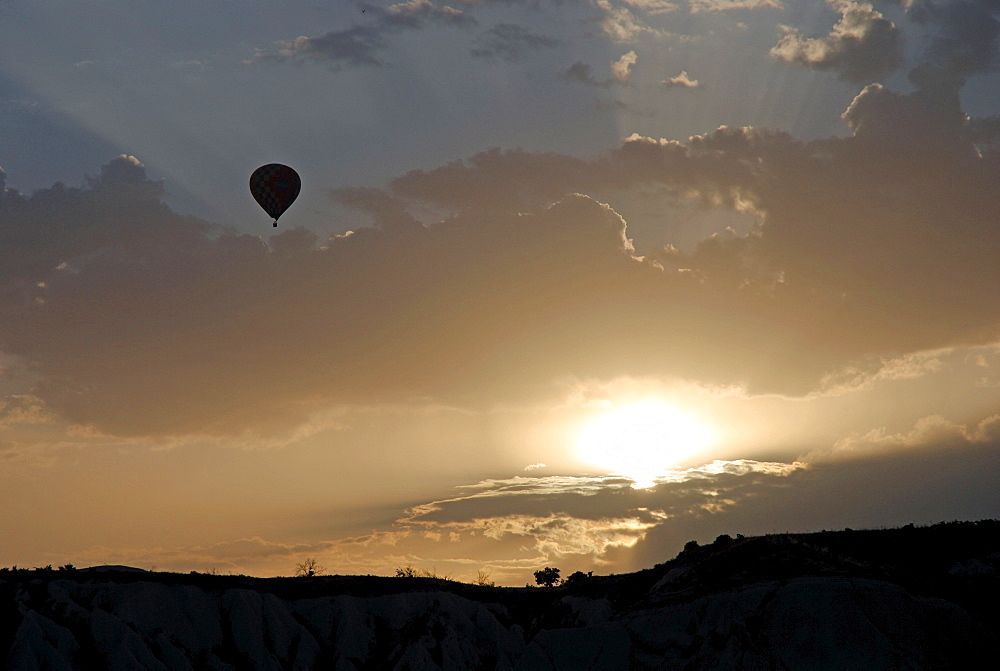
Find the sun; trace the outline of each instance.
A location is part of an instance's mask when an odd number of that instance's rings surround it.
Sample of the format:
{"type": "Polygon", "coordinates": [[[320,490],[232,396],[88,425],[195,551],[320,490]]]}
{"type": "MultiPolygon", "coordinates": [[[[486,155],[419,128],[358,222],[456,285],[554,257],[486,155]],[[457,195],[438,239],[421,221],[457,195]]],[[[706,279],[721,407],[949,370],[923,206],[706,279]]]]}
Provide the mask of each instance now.
{"type": "Polygon", "coordinates": [[[713,440],[711,432],[690,415],[672,406],[655,401],[647,400],[626,405],[598,418],[584,428],[577,441],[577,456],[583,460],[634,480],[633,488],[647,488],[653,486],[656,478],[687,457],[709,446],[713,440]]]}

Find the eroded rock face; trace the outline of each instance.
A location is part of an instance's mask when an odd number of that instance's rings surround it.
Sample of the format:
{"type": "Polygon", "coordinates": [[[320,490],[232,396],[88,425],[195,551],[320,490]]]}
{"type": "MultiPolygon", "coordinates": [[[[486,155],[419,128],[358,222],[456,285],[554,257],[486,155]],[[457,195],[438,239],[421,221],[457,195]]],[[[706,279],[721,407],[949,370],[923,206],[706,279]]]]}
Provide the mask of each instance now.
{"type": "Polygon", "coordinates": [[[532,640],[525,655],[519,660],[524,668],[569,668],[631,669],[638,668],[759,669],[901,669],[960,668],[959,661],[975,657],[968,635],[973,625],[967,612],[950,602],[914,597],[896,585],[874,580],[814,577],[794,579],[786,582],[770,581],[681,603],[615,614],[604,623],[542,631],[532,640]]]}
{"type": "MultiPolygon", "coordinates": [[[[680,603],[667,603],[651,608],[615,612],[605,598],[563,597],[552,602],[573,625],[539,630],[529,637],[501,603],[485,603],[443,591],[403,593],[359,598],[346,595],[289,600],[243,587],[214,592],[178,584],[53,581],[47,585],[46,600],[22,590],[16,597],[21,617],[6,657],[9,669],[350,669],[373,668],[422,669],[579,669],[682,668],[720,669],[751,668],[908,669],[953,667],[973,653],[967,634],[973,625],[968,613],[950,602],[916,597],[897,586],[880,581],[842,577],[804,577],[783,582],[769,581],[680,603]]],[[[43,587],[33,580],[30,592],[43,587]]]]}
{"type": "Polygon", "coordinates": [[[444,592],[419,592],[360,598],[344,595],[286,600],[269,593],[240,588],[211,592],[190,586],[137,582],[121,584],[112,581],[78,583],[71,580],[55,580],[46,585],[36,579],[14,594],[21,618],[6,656],[8,669],[70,669],[93,668],[134,669],[247,669],[380,668],[442,669],[511,667],[526,643],[517,627],[499,623],[497,614],[506,614],[502,607],[488,608],[479,602],[444,592]],[[36,593],[45,588],[43,599],[36,593]]]}
{"type": "Polygon", "coordinates": [[[865,567],[815,544],[750,539],[724,548],[705,548],[649,570],[620,576],[596,576],[572,588],[482,588],[439,580],[335,577],[302,580],[117,572],[0,572],[0,657],[9,669],[449,669],[948,669],[993,668],[997,652],[998,553],[988,552],[976,559],[976,571],[954,571],[955,562],[942,563],[939,573],[865,567]]]}

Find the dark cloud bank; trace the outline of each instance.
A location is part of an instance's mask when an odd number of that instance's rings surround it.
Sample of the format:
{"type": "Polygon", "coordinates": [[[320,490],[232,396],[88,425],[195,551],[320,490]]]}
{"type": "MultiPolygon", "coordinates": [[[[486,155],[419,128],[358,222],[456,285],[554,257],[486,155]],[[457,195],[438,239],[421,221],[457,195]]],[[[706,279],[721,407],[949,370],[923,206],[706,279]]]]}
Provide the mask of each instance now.
{"type": "Polygon", "coordinates": [[[83,189],[56,186],[27,196],[8,190],[0,204],[1,351],[19,357],[40,379],[35,394],[68,419],[124,434],[219,431],[298,418],[325,402],[430,397],[479,402],[519,393],[560,376],[676,375],[763,392],[802,394],[822,388],[841,367],[922,349],[996,341],[1000,303],[999,153],[993,149],[994,126],[966,119],[954,81],[940,77],[906,95],[870,84],[843,114],[853,136],[806,143],[767,128],[725,128],[681,142],[632,137],[607,155],[587,161],[561,155],[492,150],[430,171],[408,172],[386,190],[340,189],[335,197],[372,214],[375,225],[319,244],[312,232],[285,231],[269,240],[226,232],[169,210],[137,161],[123,157],[111,162],[83,189]],[[633,251],[621,216],[586,193],[614,194],[641,187],[756,214],[761,224],[748,235],[711,237],[689,254],[670,247],[633,251]],[[439,223],[421,224],[408,213],[415,204],[453,213],[439,223]]]}
{"type": "MultiPolygon", "coordinates": [[[[0,351],[22,363],[38,381],[31,393],[65,418],[116,434],[228,433],[247,427],[265,429],[295,423],[325,404],[421,398],[473,404],[520,398],[558,377],[675,376],[762,392],[802,395],[840,383],[839,371],[876,371],[883,359],[925,349],[1000,341],[1000,228],[1000,156],[996,118],[969,119],[959,103],[964,80],[990,66],[999,29],[994,2],[938,4],[910,3],[907,15],[927,26],[931,39],[905,95],[875,83],[864,87],[842,114],[851,136],[804,142],[775,129],[723,127],[683,142],[633,136],[605,155],[589,160],[554,154],[492,150],[431,170],[406,173],[384,189],[340,188],[332,193],[340,202],[370,213],[375,225],[324,242],[300,228],[265,239],[228,232],[170,210],[138,161],[123,155],[80,189],[56,185],[28,196],[7,189],[0,203],[0,351]],[[748,235],[713,235],[689,253],[671,247],[634,250],[613,201],[636,188],[754,215],[759,223],[748,235]],[[441,221],[418,221],[411,212],[445,212],[441,221]]],[[[891,32],[868,4],[838,2],[842,18],[829,40],[808,53],[843,53],[863,46],[873,31],[891,32]]],[[[472,20],[460,11],[416,0],[373,12],[372,25],[384,31],[472,20]]],[[[894,41],[882,42],[878,53],[895,54],[894,41]]]]}

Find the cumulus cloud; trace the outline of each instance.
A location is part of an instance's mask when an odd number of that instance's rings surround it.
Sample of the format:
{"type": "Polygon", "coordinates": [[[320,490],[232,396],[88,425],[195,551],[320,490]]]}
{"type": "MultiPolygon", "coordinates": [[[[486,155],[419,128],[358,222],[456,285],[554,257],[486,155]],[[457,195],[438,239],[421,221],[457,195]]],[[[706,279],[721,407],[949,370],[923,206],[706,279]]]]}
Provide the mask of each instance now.
{"type": "Polygon", "coordinates": [[[990,0],[969,0],[969,1],[945,3],[915,2],[907,5],[907,13],[910,18],[931,29],[931,42],[924,55],[926,66],[932,67],[947,77],[955,79],[983,72],[991,65],[996,54],[996,40],[1000,32],[1000,22],[997,18],[1000,8],[990,0]]]}
{"type": "MultiPolygon", "coordinates": [[[[503,216],[484,238],[478,219],[456,219],[439,227],[385,225],[336,238],[320,251],[313,235],[301,230],[285,231],[268,241],[213,231],[205,223],[170,212],[158,199],[159,184],[118,180],[114,166],[84,189],[55,188],[2,202],[4,246],[1,348],[30,362],[41,378],[34,393],[70,421],[121,434],[239,431],[273,422],[299,422],[324,403],[422,394],[441,383],[475,390],[480,366],[511,365],[482,354],[507,351],[502,359],[523,355],[513,311],[547,279],[556,250],[572,251],[580,278],[601,265],[627,263],[631,253],[621,220],[611,209],[578,195],[535,214],[503,216]]],[[[546,305],[537,305],[538,315],[545,322],[546,305]]]]}
{"type": "Polygon", "coordinates": [[[498,59],[508,61],[515,61],[519,59],[529,50],[555,47],[560,43],[557,39],[543,35],[536,34],[519,25],[505,23],[501,23],[477,36],[470,52],[474,57],[489,59],[498,59]]]}
{"type": "MultiPolygon", "coordinates": [[[[696,252],[687,255],[670,248],[645,252],[645,264],[663,267],[671,284],[689,277],[705,314],[720,310],[725,293],[761,300],[758,315],[784,313],[784,340],[789,367],[800,380],[825,367],[821,378],[850,359],[911,342],[915,351],[947,345],[978,329],[990,340],[996,298],[976,288],[992,285],[997,273],[989,259],[998,241],[988,222],[997,194],[986,186],[996,178],[996,158],[976,156],[955,91],[917,91],[902,96],[874,84],[861,93],[844,115],[854,134],[851,138],[803,143],[777,131],[725,128],[685,143],[634,137],[605,159],[583,164],[548,155],[489,153],[433,171],[408,174],[392,184],[395,194],[452,207],[468,207],[478,202],[522,208],[568,189],[584,192],[656,183],[711,205],[758,213],[762,226],[749,237],[707,239],[696,252]],[[849,322],[871,326],[864,336],[841,329],[849,322]],[[504,192],[504,197],[493,202],[486,193],[504,192]],[[801,327],[802,335],[786,339],[801,327]]],[[[728,358],[729,348],[720,348],[718,354],[734,372],[744,365],[728,358]]],[[[761,342],[734,346],[738,350],[760,352],[761,342]]],[[[765,331],[766,318],[746,333],[765,331]]],[[[722,333],[703,324],[693,329],[722,333]]],[[[737,323],[742,311],[730,313],[737,323]]]]}
{"type": "Polygon", "coordinates": [[[801,64],[810,69],[835,71],[842,78],[850,81],[863,83],[890,73],[902,63],[902,39],[899,29],[868,3],[851,0],[827,0],[841,16],[828,36],[817,38],[805,38],[795,27],[783,26],[784,35],[769,53],[774,57],[787,62],[801,64]]]}
{"type": "Polygon", "coordinates": [[[696,79],[691,79],[686,71],[682,70],[678,75],[666,79],[660,82],[665,88],[703,88],[702,84],[696,79]]]}
{"type": "Polygon", "coordinates": [[[250,62],[322,63],[337,71],[345,67],[380,66],[386,65],[380,54],[388,45],[388,36],[396,32],[421,29],[429,25],[443,25],[457,27],[475,26],[476,19],[467,12],[444,5],[435,4],[427,0],[408,0],[385,7],[364,5],[367,23],[357,24],[345,29],[331,31],[319,36],[300,36],[294,39],[277,41],[272,49],[257,49],[250,62]]]}
{"type": "Polygon", "coordinates": [[[322,242],[305,230],[285,231],[267,240],[224,232],[163,205],[163,185],[149,180],[135,157],[119,156],[80,189],[58,184],[29,196],[6,191],[0,210],[0,350],[25,362],[38,382],[16,393],[31,394],[68,422],[119,435],[229,434],[252,430],[285,432],[330,404],[423,398],[472,405],[523,397],[557,379],[655,375],[681,377],[750,391],[799,395],[863,384],[866,376],[886,375],[884,362],[931,349],[995,342],[1000,311],[1000,237],[993,222],[1000,205],[1000,160],[962,110],[957,87],[943,84],[900,94],[879,85],[866,86],[843,114],[852,135],[807,142],[764,128],[726,128],[680,141],[633,136],[605,155],[584,159],[552,153],[490,150],[439,167],[402,174],[383,189],[343,188],[333,192],[338,201],[371,214],[374,226],[322,242]],[[686,252],[670,246],[636,250],[614,203],[616,195],[651,188],[677,199],[755,215],[758,225],[747,234],[711,236],[686,252]],[[440,212],[444,221],[422,222],[414,213],[440,212]]]}
{"type": "Polygon", "coordinates": [[[629,51],[624,54],[618,59],[611,64],[611,70],[614,81],[620,84],[627,84],[631,75],[632,69],[636,64],[638,59],[635,51],[629,51]]]}

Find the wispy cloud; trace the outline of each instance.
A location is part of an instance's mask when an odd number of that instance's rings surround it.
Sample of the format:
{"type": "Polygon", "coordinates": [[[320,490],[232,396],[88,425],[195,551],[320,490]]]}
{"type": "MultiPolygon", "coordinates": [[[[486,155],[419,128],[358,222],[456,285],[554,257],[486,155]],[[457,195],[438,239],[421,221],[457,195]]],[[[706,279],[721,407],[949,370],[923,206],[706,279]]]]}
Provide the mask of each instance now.
{"type": "Polygon", "coordinates": [[[523,57],[525,53],[532,50],[555,47],[559,45],[559,40],[547,36],[534,33],[522,26],[506,23],[501,23],[479,34],[474,41],[474,45],[470,52],[475,57],[487,59],[498,59],[506,61],[515,61],[523,57]]]}
{"type": "Polygon", "coordinates": [[[317,37],[300,36],[295,39],[276,42],[274,49],[260,49],[255,52],[253,61],[268,61],[298,63],[325,63],[336,69],[347,67],[374,66],[384,66],[385,62],[380,55],[387,43],[383,30],[375,26],[361,25],[342,30],[329,32],[317,37]]]}
{"type": "Polygon", "coordinates": [[[347,67],[382,66],[387,65],[381,54],[389,45],[388,36],[394,33],[421,29],[429,25],[443,25],[457,27],[476,26],[476,19],[467,12],[444,5],[435,4],[427,0],[408,0],[386,7],[363,5],[365,22],[317,36],[300,36],[294,39],[279,41],[270,49],[258,49],[250,62],[322,63],[335,70],[347,67]]]}
{"type": "Polygon", "coordinates": [[[838,441],[829,449],[817,451],[804,457],[813,461],[837,459],[857,459],[890,453],[897,456],[912,450],[929,448],[955,450],[981,445],[993,445],[1000,442],[1000,414],[989,416],[972,425],[957,423],[936,414],[921,418],[910,431],[890,433],[883,427],[848,436],[838,441]]]}
{"type": "Polygon", "coordinates": [[[18,425],[44,424],[53,420],[52,416],[41,399],[29,394],[15,394],[0,398],[0,428],[18,425]]]}
{"type": "Polygon", "coordinates": [[[658,488],[641,493],[629,487],[629,481],[620,478],[556,476],[491,479],[458,488],[469,493],[414,506],[389,527],[363,535],[305,543],[285,543],[250,537],[206,545],[137,549],[94,547],[73,556],[74,563],[120,563],[149,568],[152,564],[163,570],[216,570],[223,572],[289,573],[306,556],[317,556],[331,571],[391,574],[395,568],[409,564],[446,573],[458,570],[462,579],[470,580],[482,565],[498,567],[497,579],[503,577],[513,584],[543,563],[570,560],[581,566],[601,566],[608,551],[632,547],[668,518],[692,510],[713,510],[737,503],[723,495],[732,486],[720,484],[722,479],[786,477],[802,465],[744,461],[727,464],[722,462],[674,473],[661,481],[658,488]]]}
{"type": "Polygon", "coordinates": [[[599,81],[594,74],[592,66],[581,61],[578,61],[573,64],[563,73],[563,77],[570,82],[577,83],[589,86],[605,86],[608,82],[599,81]]]}
{"type": "Polygon", "coordinates": [[[754,10],[781,9],[785,7],[785,4],[779,0],[689,0],[690,9],[692,13],[705,12],[719,12],[743,10],[754,10]]]}
{"type": "Polygon", "coordinates": [[[522,585],[539,566],[552,565],[567,570],[626,571],[671,559],[690,538],[708,542],[720,533],[762,533],[941,521],[943,515],[974,519],[987,515],[999,465],[996,448],[1000,437],[1000,418],[992,416],[969,428],[932,416],[901,435],[876,432],[848,437],[831,452],[817,453],[810,462],[717,461],[700,467],[676,471],[652,488],[637,491],[620,478],[555,476],[490,479],[460,488],[459,495],[414,506],[388,526],[360,535],[300,543],[276,542],[254,536],[206,545],[136,549],[97,547],[68,556],[52,556],[52,561],[128,564],[170,570],[215,570],[262,575],[289,574],[305,556],[315,556],[332,572],[392,575],[396,568],[408,565],[465,580],[474,580],[477,571],[487,566],[502,584],[522,585]],[[954,492],[947,507],[934,500],[939,490],[954,492]]]}
{"type": "Polygon", "coordinates": [[[640,35],[647,34],[655,35],[662,34],[662,31],[653,27],[635,14],[629,7],[631,6],[644,9],[646,3],[638,2],[617,3],[610,0],[595,0],[595,6],[603,13],[599,23],[602,32],[614,41],[625,43],[634,42],[640,35]]]}
{"type": "Polygon", "coordinates": [[[633,9],[638,10],[651,15],[666,14],[678,11],[678,4],[670,0],[621,0],[623,4],[633,9]]]}

